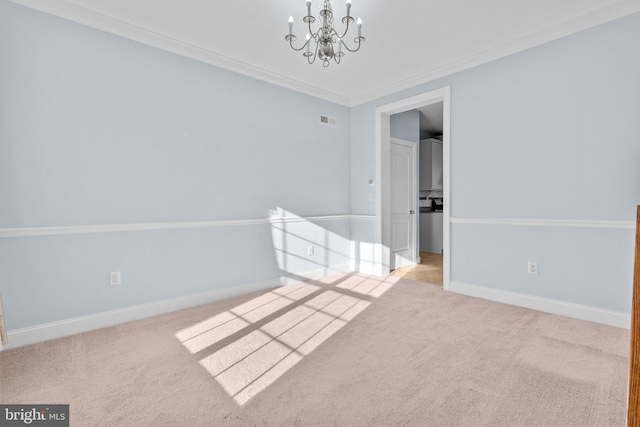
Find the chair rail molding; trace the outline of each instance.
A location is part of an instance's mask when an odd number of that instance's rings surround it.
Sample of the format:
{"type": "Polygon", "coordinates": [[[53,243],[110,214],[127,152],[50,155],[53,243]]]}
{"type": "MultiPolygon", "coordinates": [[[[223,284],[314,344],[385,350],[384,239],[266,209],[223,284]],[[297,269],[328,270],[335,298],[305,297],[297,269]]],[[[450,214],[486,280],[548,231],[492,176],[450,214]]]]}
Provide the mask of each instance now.
{"type": "Polygon", "coordinates": [[[453,224],[491,225],[510,226],[560,227],[577,228],[619,229],[628,230],[635,230],[635,222],[631,221],[588,220],[560,219],[512,218],[468,218],[452,217],[449,221],[453,224]]]}
{"type": "Polygon", "coordinates": [[[266,218],[231,219],[215,220],[193,221],[152,222],[131,223],[63,226],[26,227],[10,228],[0,228],[0,239],[26,237],[36,237],[62,235],[85,234],[163,230],[198,228],[223,227],[266,224],[300,222],[308,222],[342,220],[361,219],[375,219],[374,215],[361,215],[339,214],[337,215],[295,216],[285,216],[266,218]]]}

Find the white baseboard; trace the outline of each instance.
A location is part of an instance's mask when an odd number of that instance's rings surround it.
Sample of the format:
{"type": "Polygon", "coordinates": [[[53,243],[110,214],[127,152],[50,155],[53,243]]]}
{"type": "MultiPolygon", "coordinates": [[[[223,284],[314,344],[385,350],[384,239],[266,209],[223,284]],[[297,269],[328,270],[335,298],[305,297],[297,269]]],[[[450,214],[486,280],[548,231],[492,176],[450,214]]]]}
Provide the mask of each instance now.
{"type": "Polygon", "coordinates": [[[631,323],[631,318],[630,314],[588,306],[512,292],[452,281],[450,285],[450,290],[457,293],[536,310],[607,325],[625,329],[630,329],[631,323]]]}
{"type": "Polygon", "coordinates": [[[360,273],[368,275],[379,276],[385,276],[391,273],[387,265],[386,268],[383,264],[376,262],[361,261],[356,264],[354,270],[360,273]]]}
{"type": "MultiPolygon", "coordinates": [[[[332,274],[349,271],[352,266],[347,264],[289,275],[228,288],[214,290],[209,292],[129,307],[20,329],[8,331],[9,343],[3,347],[0,342],[0,351],[106,327],[217,301],[254,292],[271,289],[302,280],[317,279],[332,274]]],[[[451,282],[450,290],[461,294],[565,316],[630,330],[631,318],[630,314],[539,297],[457,282],[451,282]]]]}
{"type": "Polygon", "coordinates": [[[279,277],[273,279],[227,288],[215,290],[199,294],[170,299],[103,312],[25,328],[8,331],[8,343],[3,349],[14,348],[88,331],[123,323],[200,305],[253,292],[269,289],[281,286],[281,281],[279,277]]]}
{"type": "Polygon", "coordinates": [[[25,328],[8,331],[8,344],[4,346],[0,345],[0,351],[54,339],[75,334],[115,325],[213,302],[237,296],[275,288],[288,284],[308,280],[317,279],[332,274],[349,271],[350,263],[339,265],[265,280],[188,296],[175,298],[113,310],[34,326],[25,328]]]}

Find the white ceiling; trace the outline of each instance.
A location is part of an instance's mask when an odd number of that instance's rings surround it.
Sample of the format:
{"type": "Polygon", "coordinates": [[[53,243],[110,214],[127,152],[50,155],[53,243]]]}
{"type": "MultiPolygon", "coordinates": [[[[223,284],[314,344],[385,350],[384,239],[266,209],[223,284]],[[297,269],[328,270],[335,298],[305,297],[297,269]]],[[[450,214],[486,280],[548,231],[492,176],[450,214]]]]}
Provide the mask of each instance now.
{"type": "MultiPolygon", "coordinates": [[[[288,32],[287,20],[291,14],[295,18],[294,31],[300,41],[305,38],[302,19],[306,12],[305,0],[11,0],[21,4],[189,57],[346,105],[355,105],[530,47],[639,11],[640,1],[636,0],[352,0],[351,15],[362,18],[365,43],[359,52],[346,54],[340,66],[334,63],[325,69],[319,61],[310,66],[300,52],[294,52],[283,38],[288,32]]],[[[332,4],[337,28],[342,28],[341,19],[346,9],[344,0],[334,0],[332,4]]],[[[312,11],[316,16],[323,0],[313,0],[312,11]]]]}

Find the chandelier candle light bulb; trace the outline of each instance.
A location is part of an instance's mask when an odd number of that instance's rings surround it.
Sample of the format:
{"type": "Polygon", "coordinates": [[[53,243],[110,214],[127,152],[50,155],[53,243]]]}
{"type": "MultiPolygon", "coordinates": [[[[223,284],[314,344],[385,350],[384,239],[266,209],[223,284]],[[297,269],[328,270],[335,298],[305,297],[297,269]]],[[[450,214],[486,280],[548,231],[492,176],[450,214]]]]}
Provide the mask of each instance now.
{"type": "Polygon", "coordinates": [[[314,31],[312,24],[316,23],[316,18],[311,15],[311,0],[306,0],[307,14],[303,19],[304,24],[308,25],[308,33],[304,44],[299,47],[294,46],[294,41],[296,41],[296,37],[293,33],[293,18],[291,15],[288,22],[289,30],[288,35],[285,36],[285,40],[290,43],[290,47],[297,51],[304,51],[303,56],[307,58],[309,64],[313,64],[318,57],[322,62],[324,67],[328,67],[332,58],[338,65],[341,61],[341,59],[345,54],[343,48],[350,52],[355,52],[359,50],[365,39],[362,35],[362,20],[358,17],[357,24],[357,35],[354,39],[355,46],[351,48],[344,38],[347,34],[354,21],[350,11],[351,10],[352,0],[346,0],[346,14],[341,21],[344,26],[343,31],[339,33],[334,26],[334,17],[332,7],[329,0],[323,0],[324,5],[319,14],[318,28],[314,31]],[[315,42],[314,48],[310,45],[315,42]],[[334,48],[337,43],[337,49],[334,48]]]}

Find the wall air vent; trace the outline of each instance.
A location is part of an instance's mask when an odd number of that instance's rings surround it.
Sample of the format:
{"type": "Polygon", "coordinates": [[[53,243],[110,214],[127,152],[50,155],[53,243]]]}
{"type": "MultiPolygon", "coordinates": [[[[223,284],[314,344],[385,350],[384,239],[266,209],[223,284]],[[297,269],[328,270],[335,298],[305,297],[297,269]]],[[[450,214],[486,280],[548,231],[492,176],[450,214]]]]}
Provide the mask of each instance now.
{"type": "Polygon", "coordinates": [[[336,119],[333,117],[328,116],[324,115],[320,115],[320,123],[326,125],[334,127],[336,126],[336,119]]]}

